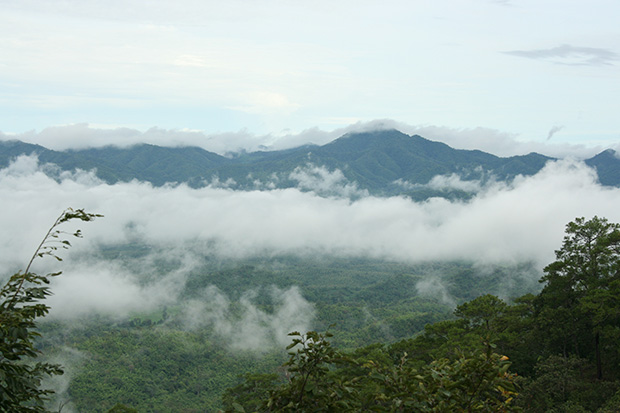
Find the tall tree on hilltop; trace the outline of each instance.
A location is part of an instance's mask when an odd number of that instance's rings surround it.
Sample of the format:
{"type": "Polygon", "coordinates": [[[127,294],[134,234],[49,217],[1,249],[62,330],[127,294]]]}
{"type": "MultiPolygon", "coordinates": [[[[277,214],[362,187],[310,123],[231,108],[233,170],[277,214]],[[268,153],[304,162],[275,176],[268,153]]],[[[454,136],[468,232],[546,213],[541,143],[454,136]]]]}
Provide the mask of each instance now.
{"type": "Polygon", "coordinates": [[[556,260],[543,269],[545,274],[540,281],[546,283],[538,299],[539,319],[551,321],[549,332],[551,340],[555,339],[565,356],[569,353],[580,355],[583,351],[583,347],[593,346],[598,380],[603,378],[601,354],[601,335],[604,328],[617,323],[620,315],[620,303],[617,298],[620,291],[620,225],[595,216],[587,221],[583,217],[567,224],[562,247],[556,251],[556,260]],[[584,342],[583,337],[589,341],[584,342]]]}

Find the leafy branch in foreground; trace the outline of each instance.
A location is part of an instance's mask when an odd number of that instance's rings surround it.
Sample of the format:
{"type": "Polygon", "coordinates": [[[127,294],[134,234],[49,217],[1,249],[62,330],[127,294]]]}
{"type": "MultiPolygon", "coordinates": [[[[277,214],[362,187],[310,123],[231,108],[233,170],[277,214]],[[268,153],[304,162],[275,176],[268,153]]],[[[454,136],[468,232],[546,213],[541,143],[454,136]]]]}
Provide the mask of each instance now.
{"type": "Polygon", "coordinates": [[[483,351],[460,355],[452,360],[441,358],[416,368],[409,363],[406,351],[399,360],[391,360],[383,346],[369,346],[367,355],[343,353],[333,348],[328,340],[330,333],[321,334],[311,331],[303,335],[297,332],[290,333],[294,340],[288,347],[290,358],[283,366],[286,370],[286,380],[278,382],[272,375],[248,375],[243,383],[226,391],[222,400],[225,412],[314,412],[323,411],[356,412],[366,411],[381,412],[516,412],[522,410],[512,402],[517,394],[516,375],[509,372],[510,362],[507,357],[492,352],[490,347],[483,351]]]}
{"type": "Polygon", "coordinates": [[[50,278],[62,274],[57,272],[40,275],[30,272],[31,267],[35,259],[47,256],[63,261],[57,254],[59,249],[68,249],[72,244],[65,238],[72,237],[82,238],[80,229],[70,234],[59,229],[63,223],[74,220],[91,221],[102,215],[88,213],[81,209],[67,208],[54,222],[35,251],[24,271],[14,274],[0,290],[0,411],[13,411],[38,412],[45,411],[44,402],[52,391],[40,388],[42,379],[46,376],[63,374],[60,366],[56,364],[38,362],[33,364],[27,362],[38,357],[39,353],[34,344],[34,340],[40,335],[36,330],[36,318],[45,316],[49,311],[49,306],[39,302],[51,294],[49,286],[50,278]]]}

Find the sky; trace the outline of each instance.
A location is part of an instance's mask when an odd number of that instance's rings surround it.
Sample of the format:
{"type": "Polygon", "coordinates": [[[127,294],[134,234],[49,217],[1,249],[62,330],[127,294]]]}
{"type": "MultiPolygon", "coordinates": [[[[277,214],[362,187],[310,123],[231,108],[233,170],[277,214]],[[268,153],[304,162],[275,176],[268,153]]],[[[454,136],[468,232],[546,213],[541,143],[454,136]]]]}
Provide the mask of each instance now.
{"type": "Polygon", "coordinates": [[[323,1],[263,0],[251,1],[167,0],[0,0],[0,139],[17,138],[57,148],[131,144],[138,140],[167,145],[191,144],[220,151],[245,149],[289,147],[306,142],[325,143],[344,131],[380,123],[398,125],[405,133],[423,131],[429,139],[445,141],[456,148],[480,149],[504,156],[534,149],[553,156],[617,147],[620,140],[620,24],[620,3],[614,0],[571,1],[561,0],[440,0],[392,1],[360,0],[323,1]],[[80,128],[90,133],[70,134],[80,128]]]}
{"type": "MultiPolygon", "coordinates": [[[[620,3],[613,1],[496,1],[484,0],[382,1],[192,1],[0,0],[0,140],[19,139],[59,150],[145,142],[168,146],[195,145],[221,154],[239,150],[285,149],[307,143],[324,144],[350,131],[394,128],[464,149],[482,149],[502,157],[537,152],[561,158],[531,177],[517,177],[512,183],[463,181],[457,175],[432,178],[428,186],[463,188],[475,194],[468,202],[433,198],[420,203],[404,197],[376,198],[362,192],[339,171],[311,165],[295,171],[296,188],[234,191],[216,182],[196,190],[183,185],[156,187],[138,181],[105,184],[91,171],[60,172],[38,162],[37,157],[19,157],[0,172],[0,227],[7,236],[0,238],[0,278],[22,267],[55,217],[68,206],[106,215],[82,228],[85,234],[63,260],[63,276],[55,280],[52,316],[74,317],[84,313],[125,314],[175,302],[186,279],[205,253],[231,258],[279,255],[366,257],[412,263],[440,260],[471,260],[481,267],[531,262],[540,270],[554,259],[554,250],[560,247],[565,225],[576,217],[598,215],[620,223],[620,189],[600,186],[595,172],[578,160],[610,147],[620,150],[620,24],[620,3]],[[146,285],[131,269],[87,255],[102,245],[144,243],[153,247],[152,263],[142,263],[147,272],[158,257],[182,258],[182,267],[146,285]]],[[[225,318],[229,298],[210,288],[202,303],[188,303],[188,313],[210,314],[212,322],[225,318]],[[210,301],[223,303],[217,310],[200,307],[210,301]]],[[[309,304],[295,287],[273,293],[281,308],[307,313],[309,304]]],[[[277,315],[257,313],[247,297],[248,320],[262,319],[262,325],[280,325],[277,315]]],[[[441,281],[427,279],[425,289],[441,281]]],[[[231,324],[222,323],[222,332],[231,331],[231,324]]]]}

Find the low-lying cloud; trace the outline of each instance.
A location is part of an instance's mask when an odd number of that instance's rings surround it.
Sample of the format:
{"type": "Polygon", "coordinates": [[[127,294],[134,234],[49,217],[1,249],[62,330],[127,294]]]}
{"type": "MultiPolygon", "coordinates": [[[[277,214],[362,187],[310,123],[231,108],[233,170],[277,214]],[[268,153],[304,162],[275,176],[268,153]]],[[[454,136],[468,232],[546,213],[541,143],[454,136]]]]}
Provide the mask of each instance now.
{"type": "MultiPolygon", "coordinates": [[[[576,217],[604,216],[613,222],[620,222],[620,189],[600,186],[595,171],[578,161],[551,162],[535,176],[518,177],[510,184],[487,185],[468,201],[453,202],[439,197],[420,203],[403,197],[382,198],[362,196],[355,200],[336,196],[325,197],[308,190],[324,178],[328,189],[341,182],[335,172],[310,174],[318,181],[304,188],[240,191],[215,186],[195,189],[183,185],[155,187],[147,183],[133,182],[110,185],[97,180],[90,172],[81,172],[50,178],[34,158],[21,157],[0,172],[0,223],[4,236],[0,241],[0,262],[4,275],[22,268],[59,212],[70,206],[106,215],[94,222],[74,224],[84,231],[84,239],[74,241],[74,247],[65,253],[65,263],[40,260],[34,271],[45,272],[63,269],[66,273],[55,281],[53,301],[57,317],[68,317],[71,312],[130,313],[175,299],[197,257],[209,254],[229,258],[294,254],[310,257],[321,254],[394,260],[409,263],[443,260],[466,260],[486,264],[533,262],[540,268],[553,260],[554,250],[560,247],[565,225],[576,217]],[[175,273],[161,275],[147,282],[137,281],[130,269],[97,259],[99,246],[116,244],[149,245],[159,254],[182,261],[175,273]]],[[[463,185],[455,176],[435,179],[437,185],[463,185]]]]}
{"type": "Polygon", "coordinates": [[[293,287],[283,290],[276,287],[271,287],[270,295],[274,309],[271,313],[260,309],[253,301],[259,292],[251,291],[245,292],[237,303],[232,303],[230,299],[215,286],[210,286],[203,291],[201,298],[191,300],[184,303],[181,318],[188,329],[211,327],[217,335],[228,343],[232,348],[240,350],[249,350],[268,349],[274,347],[283,347],[290,343],[289,333],[293,331],[305,332],[309,330],[315,314],[313,305],[304,298],[297,287],[293,287]],[[237,312],[233,310],[234,304],[240,308],[237,312]]]}
{"type": "Polygon", "coordinates": [[[591,147],[574,144],[564,144],[530,141],[519,141],[516,135],[485,127],[469,128],[452,128],[434,125],[413,125],[388,119],[378,119],[372,121],[355,123],[343,128],[326,131],[315,127],[298,132],[284,131],[277,134],[255,135],[246,130],[222,133],[210,133],[198,130],[151,128],[145,131],[125,127],[111,128],[98,128],[85,123],[48,127],[38,132],[34,131],[10,135],[0,133],[0,140],[18,139],[25,142],[37,144],[53,150],[81,149],[93,147],[113,146],[124,147],[144,143],[171,147],[194,146],[223,155],[239,152],[251,152],[265,150],[281,150],[307,145],[323,145],[351,132],[360,132],[389,129],[396,129],[411,135],[416,134],[428,139],[445,143],[457,149],[482,150],[503,157],[526,154],[536,152],[549,156],[562,158],[568,156],[584,159],[592,156],[607,148],[597,146],[591,147]]]}
{"type": "Polygon", "coordinates": [[[359,189],[356,183],[349,182],[344,175],[341,170],[338,169],[331,171],[325,167],[309,164],[302,167],[297,167],[290,174],[288,178],[298,183],[298,187],[303,190],[309,190],[321,196],[338,196],[346,198],[357,198],[369,195],[368,191],[359,189]]]}
{"type": "Polygon", "coordinates": [[[194,268],[195,261],[187,262],[159,277],[147,276],[158,272],[154,264],[149,265],[143,259],[132,269],[115,261],[94,260],[86,258],[83,262],[72,260],[65,266],[62,276],[54,279],[52,285],[53,294],[47,301],[51,308],[48,320],[67,320],[78,321],[94,314],[114,319],[132,314],[154,311],[164,306],[176,304],[185,284],[187,274],[194,268]]]}
{"type": "Polygon", "coordinates": [[[393,182],[396,184],[406,190],[429,189],[446,192],[455,190],[470,193],[477,193],[483,190],[483,188],[497,185],[497,183],[493,181],[487,183],[483,183],[479,180],[463,180],[458,174],[454,173],[449,175],[438,175],[434,177],[426,184],[413,183],[400,179],[393,182]]]}

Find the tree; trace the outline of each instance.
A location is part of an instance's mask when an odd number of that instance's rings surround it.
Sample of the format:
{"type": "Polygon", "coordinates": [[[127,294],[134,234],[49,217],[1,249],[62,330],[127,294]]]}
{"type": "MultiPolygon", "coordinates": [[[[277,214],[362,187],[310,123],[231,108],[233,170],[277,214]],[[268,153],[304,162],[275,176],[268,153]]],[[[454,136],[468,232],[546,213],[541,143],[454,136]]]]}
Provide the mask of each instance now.
{"type": "Polygon", "coordinates": [[[479,331],[483,340],[485,346],[490,349],[498,339],[499,334],[505,329],[505,325],[501,325],[501,317],[506,313],[508,306],[504,301],[493,295],[487,294],[465,303],[456,308],[455,315],[468,321],[469,327],[475,331],[479,331]]]}
{"type": "Polygon", "coordinates": [[[543,269],[545,273],[541,281],[547,283],[539,296],[539,318],[550,320],[558,328],[553,335],[559,337],[564,355],[570,352],[579,356],[583,347],[594,346],[598,380],[602,379],[601,333],[606,325],[617,322],[620,315],[620,309],[617,294],[620,290],[620,225],[596,216],[587,221],[583,217],[567,224],[565,237],[561,248],[555,252],[556,260],[543,269]],[[583,337],[590,337],[591,343],[583,342],[583,337]]]}
{"type": "Polygon", "coordinates": [[[108,412],[106,413],[138,413],[138,410],[134,409],[123,404],[117,403],[112,409],[108,410],[108,412]]]}
{"type": "Polygon", "coordinates": [[[34,253],[23,273],[20,271],[12,276],[0,291],[0,410],[15,412],[45,412],[44,402],[52,391],[40,388],[42,379],[46,376],[63,374],[60,366],[56,364],[38,362],[34,363],[40,352],[35,346],[35,339],[40,335],[36,330],[36,319],[45,316],[49,311],[49,307],[40,301],[51,294],[49,286],[50,278],[62,274],[58,272],[38,275],[30,271],[34,260],[48,255],[60,261],[57,251],[71,246],[66,236],[81,237],[81,232],[67,233],[57,229],[64,223],[72,220],[91,221],[100,215],[88,213],[81,209],[75,210],[69,208],[61,214],[50,228],[34,253]]]}
{"type": "Polygon", "coordinates": [[[320,334],[314,331],[310,331],[303,335],[298,332],[293,332],[288,335],[294,338],[288,347],[290,359],[282,366],[287,369],[288,383],[272,391],[265,407],[270,411],[292,411],[297,412],[318,411],[328,407],[342,411],[352,411],[350,403],[354,399],[350,396],[352,389],[343,378],[331,373],[330,368],[331,366],[350,362],[349,358],[333,348],[327,338],[332,337],[331,333],[320,334]]]}
{"type": "Polygon", "coordinates": [[[265,381],[266,376],[260,377],[260,386],[255,385],[255,376],[248,376],[245,383],[226,392],[224,403],[226,412],[273,411],[315,412],[322,411],[355,412],[364,411],[387,412],[443,412],[447,411],[462,412],[502,412],[521,411],[512,403],[516,394],[515,375],[508,372],[510,363],[507,357],[496,354],[491,351],[462,354],[453,360],[441,358],[419,367],[407,361],[408,353],[404,353],[395,364],[382,347],[375,345],[356,351],[357,358],[332,348],[327,338],[332,334],[320,334],[312,331],[302,335],[294,331],[293,343],[287,348],[296,350],[289,353],[291,358],[284,365],[287,369],[287,380],[280,385],[274,380],[265,381]]]}

